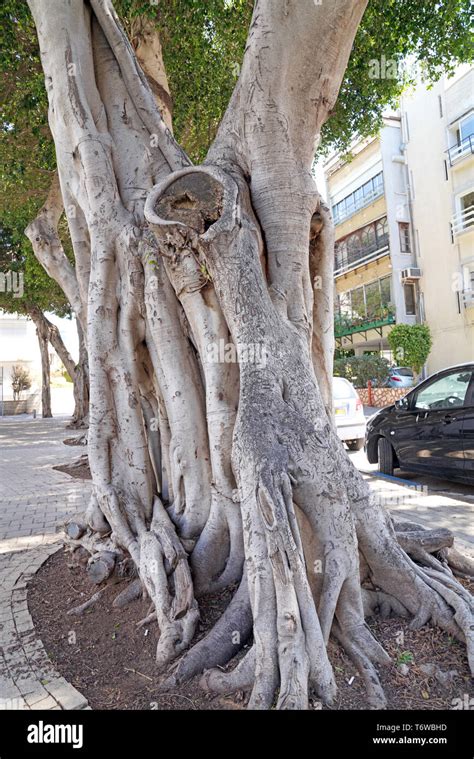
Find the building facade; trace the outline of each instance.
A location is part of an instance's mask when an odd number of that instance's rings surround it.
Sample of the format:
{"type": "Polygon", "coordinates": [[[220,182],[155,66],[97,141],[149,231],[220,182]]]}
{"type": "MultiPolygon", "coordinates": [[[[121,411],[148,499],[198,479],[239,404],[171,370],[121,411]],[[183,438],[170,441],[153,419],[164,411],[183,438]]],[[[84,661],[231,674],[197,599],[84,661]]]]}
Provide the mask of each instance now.
{"type": "MultiPolygon", "coordinates": [[[[14,396],[11,380],[11,373],[14,366],[20,366],[28,371],[32,382],[31,389],[22,394],[21,399],[39,395],[41,388],[41,357],[34,323],[23,316],[5,313],[0,310],[0,417],[6,412],[2,404],[12,401],[14,396]]],[[[48,318],[58,326],[66,346],[73,356],[77,356],[78,352],[77,335],[75,324],[72,320],[59,318],[51,314],[46,314],[48,318]]],[[[68,395],[72,396],[72,388],[67,385],[64,401],[59,390],[53,396],[53,412],[62,412],[72,406],[68,395]]],[[[49,346],[49,354],[51,371],[52,375],[62,373],[64,369],[63,365],[53,348],[49,346]]]]}
{"type": "Polygon", "coordinates": [[[383,127],[377,137],[357,142],[351,147],[352,161],[347,161],[335,154],[318,167],[333,214],[336,232],[335,271],[335,332],[337,349],[359,354],[378,351],[392,359],[386,338],[395,323],[427,322],[431,329],[433,345],[426,369],[430,373],[450,365],[474,360],[474,67],[462,66],[449,78],[445,77],[431,88],[422,83],[403,96],[398,112],[385,116],[383,127]]]}
{"type": "Polygon", "coordinates": [[[398,113],[385,117],[383,129],[377,137],[357,142],[352,149],[352,161],[346,162],[337,155],[331,156],[323,165],[327,196],[332,210],[336,232],[335,269],[335,335],[337,348],[358,355],[369,352],[389,354],[387,335],[397,322],[415,323],[419,316],[418,273],[414,251],[412,222],[408,182],[409,177],[405,160],[401,118],[398,113]]]}
{"type": "Polygon", "coordinates": [[[420,284],[422,315],[430,327],[433,339],[433,346],[427,364],[429,374],[450,365],[474,360],[474,67],[462,66],[453,77],[442,79],[430,89],[422,84],[402,98],[401,114],[409,176],[409,186],[413,211],[414,237],[418,262],[422,274],[420,284]]]}

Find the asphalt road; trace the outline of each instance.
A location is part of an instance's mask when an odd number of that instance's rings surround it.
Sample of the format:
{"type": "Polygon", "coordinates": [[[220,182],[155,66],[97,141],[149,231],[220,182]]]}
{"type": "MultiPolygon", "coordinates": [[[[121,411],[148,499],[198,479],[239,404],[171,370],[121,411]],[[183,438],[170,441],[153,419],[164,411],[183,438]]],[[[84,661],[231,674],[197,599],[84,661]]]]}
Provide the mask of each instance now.
{"type": "MultiPolygon", "coordinates": [[[[463,500],[470,503],[474,503],[474,490],[473,486],[427,475],[409,472],[405,470],[396,469],[394,475],[394,479],[385,475],[380,475],[383,479],[398,481],[402,484],[409,484],[412,486],[419,486],[422,488],[427,488],[427,494],[433,494],[437,493],[444,496],[463,500]]],[[[378,470],[377,466],[369,463],[363,450],[356,452],[348,452],[354,463],[361,472],[378,474],[378,470]]]]}

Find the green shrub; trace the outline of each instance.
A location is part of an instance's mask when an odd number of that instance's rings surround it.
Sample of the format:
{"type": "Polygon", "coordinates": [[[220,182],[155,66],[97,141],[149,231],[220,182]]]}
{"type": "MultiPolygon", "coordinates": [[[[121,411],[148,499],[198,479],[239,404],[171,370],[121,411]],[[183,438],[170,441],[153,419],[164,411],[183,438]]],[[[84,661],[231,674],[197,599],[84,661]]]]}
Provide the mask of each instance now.
{"type": "Polygon", "coordinates": [[[358,357],[354,356],[334,360],[334,375],[347,379],[357,387],[361,388],[366,387],[369,380],[379,386],[387,377],[389,373],[389,362],[384,358],[379,355],[372,354],[368,354],[358,357]]]}
{"type": "Polygon", "coordinates": [[[425,324],[417,324],[413,325],[401,324],[397,324],[390,332],[388,336],[388,340],[390,348],[393,353],[396,365],[410,367],[416,373],[420,372],[428,357],[432,346],[432,339],[429,327],[425,324]]]}

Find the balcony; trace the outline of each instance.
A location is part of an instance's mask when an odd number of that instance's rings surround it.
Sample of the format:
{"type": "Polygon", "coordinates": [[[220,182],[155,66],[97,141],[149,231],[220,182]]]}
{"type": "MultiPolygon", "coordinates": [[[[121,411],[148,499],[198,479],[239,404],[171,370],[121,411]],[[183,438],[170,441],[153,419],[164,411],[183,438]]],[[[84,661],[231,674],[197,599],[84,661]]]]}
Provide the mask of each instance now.
{"type": "Polygon", "coordinates": [[[384,184],[383,173],[382,171],[349,195],[337,203],[332,203],[332,209],[334,224],[337,225],[349,218],[384,195],[384,184]]]}
{"type": "Polygon", "coordinates": [[[395,324],[396,320],[395,313],[392,305],[388,304],[381,307],[372,313],[364,317],[353,316],[344,316],[341,314],[336,314],[334,320],[334,331],[336,339],[344,337],[350,337],[354,334],[367,332],[370,330],[376,330],[382,337],[382,327],[395,324]]]}
{"type": "Polygon", "coordinates": [[[448,153],[451,167],[459,162],[468,156],[474,154],[474,135],[468,135],[457,144],[452,147],[447,151],[448,153]]]}
{"type": "Polygon", "coordinates": [[[370,245],[364,246],[356,250],[336,250],[335,257],[335,267],[334,276],[336,277],[348,272],[358,267],[368,263],[380,257],[389,253],[389,235],[387,233],[376,237],[376,241],[370,245]]]}
{"type": "Polygon", "coordinates": [[[453,216],[451,222],[453,236],[456,237],[468,231],[474,231],[474,204],[462,210],[453,216]]]}

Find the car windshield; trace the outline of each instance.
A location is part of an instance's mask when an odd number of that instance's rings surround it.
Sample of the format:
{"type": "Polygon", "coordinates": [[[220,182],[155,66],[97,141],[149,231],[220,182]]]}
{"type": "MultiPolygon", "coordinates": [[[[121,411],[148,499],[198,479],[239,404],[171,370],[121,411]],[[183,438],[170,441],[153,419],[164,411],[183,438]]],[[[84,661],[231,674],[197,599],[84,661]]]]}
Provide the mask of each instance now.
{"type": "Polygon", "coordinates": [[[335,400],[339,400],[347,398],[352,398],[356,397],[356,392],[352,385],[348,381],[343,378],[333,378],[333,396],[335,400]]]}
{"type": "Polygon", "coordinates": [[[402,376],[412,377],[413,373],[411,369],[407,368],[397,368],[393,370],[393,371],[399,375],[402,376]]]}

